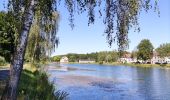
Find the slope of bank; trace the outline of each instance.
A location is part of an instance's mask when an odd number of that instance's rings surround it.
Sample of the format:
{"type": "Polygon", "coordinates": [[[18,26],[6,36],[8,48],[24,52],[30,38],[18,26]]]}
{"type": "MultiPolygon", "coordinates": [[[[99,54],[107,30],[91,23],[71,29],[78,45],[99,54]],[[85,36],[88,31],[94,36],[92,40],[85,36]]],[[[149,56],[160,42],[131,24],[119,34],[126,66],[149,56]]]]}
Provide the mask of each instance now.
{"type": "MultiPolygon", "coordinates": [[[[38,70],[39,69],[34,66],[29,65],[31,64],[25,64],[21,76],[19,86],[18,92],[18,96],[17,100],[63,100],[65,97],[59,92],[55,92],[53,84],[48,81],[48,77],[46,73],[42,71],[38,70]]],[[[0,91],[1,89],[0,95],[0,99],[2,94],[5,89],[5,85],[8,78],[9,77],[9,67],[3,67],[3,71],[1,68],[0,71],[0,72],[4,71],[3,72],[0,76],[0,77],[4,75],[8,75],[8,76],[0,80],[0,91]]]]}

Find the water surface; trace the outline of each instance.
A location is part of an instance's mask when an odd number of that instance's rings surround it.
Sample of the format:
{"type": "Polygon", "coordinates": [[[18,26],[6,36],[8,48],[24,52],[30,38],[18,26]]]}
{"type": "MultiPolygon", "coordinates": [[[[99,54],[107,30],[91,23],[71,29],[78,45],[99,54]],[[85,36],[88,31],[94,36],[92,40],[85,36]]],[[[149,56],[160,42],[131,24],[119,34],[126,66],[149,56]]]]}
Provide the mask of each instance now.
{"type": "Polygon", "coordinates": [[[48,72],[50,75],[50,81],[54,82],[55,85],[57,89],[58,90],[67,91],[65,92],[69,93],[68,100],[170,100],[170,69],[156,68],[141,68],[137,67],[117,66],[102,65],[92,64],[66,64],[60,65],[63,67],[59,67],[59,65],[55,64],[49,64],[50,68],[49,68],[48,72]]]}

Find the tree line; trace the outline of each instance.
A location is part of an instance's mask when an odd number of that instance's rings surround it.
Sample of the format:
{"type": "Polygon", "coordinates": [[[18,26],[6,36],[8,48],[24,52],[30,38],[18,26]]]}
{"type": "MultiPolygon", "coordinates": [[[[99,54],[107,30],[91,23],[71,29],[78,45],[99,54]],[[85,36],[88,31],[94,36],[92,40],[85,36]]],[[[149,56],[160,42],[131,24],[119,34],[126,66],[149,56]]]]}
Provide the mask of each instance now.
{"type": "Polygon", "coordinates": [[[52,57],[52,61],[57,61],[57,62],[62,58],[60,57],[67,56],[68,58],[70,63],[71,62],[78,62],[80,60],[94,60],[94,61],[102,63],[103,62],[113,62],[117,61],[119,52],[115,50],[113,51],[104,51],[91,53],[83,54],[70,53],[65,55],[61,55],[52,57]]]}
{"type": "Polygon", "coordinates": [[[131,58],[136,58],[140,60],[147,61],[147,60],[151,60],[154,55],[154,52],[157,54],[155,55],[161,57],[159,58],[170,57],[170,43],[164,43],[159,46],[160,47],[154,48],[154,47],[149,39],[143,39],[138,45],[136,50],[132,51],[131,56],[133,57],[131,58]]]}
{"type": "Polygon", "coordinates": [[[144,39],[137,45],[137,49],[132,51],[133,52],[129,52],[125,51],[121,53],[123,55],[120,55],[120,52],[115,50],[113,51],[105,51],[90,53],[85,54],[81,54],[71,53],[64,55],[53,56],[51,59],[53,61],[59,62],[61,58],[61,57],[65,56],[68,57],[70,63],[71,62],[78,62],[80,60],[85,60],[83,59],[89,60],[93,60],[99,63],[103,63],[104,62],[109,63],[118,61],[119,58],[124,57],[125,57],[126,54],[130,54],[130,58],[134,58],[134,59],[146,61],[152,59],[153,55],[154,57],[153,53],[155,52],[158,54],[156,55],[162,58],[165,57],[169,57],[170,55],[170,43],[164,43],[162,44],[158,47],[154,49],[154,47],[149,39],[144,39]]]}

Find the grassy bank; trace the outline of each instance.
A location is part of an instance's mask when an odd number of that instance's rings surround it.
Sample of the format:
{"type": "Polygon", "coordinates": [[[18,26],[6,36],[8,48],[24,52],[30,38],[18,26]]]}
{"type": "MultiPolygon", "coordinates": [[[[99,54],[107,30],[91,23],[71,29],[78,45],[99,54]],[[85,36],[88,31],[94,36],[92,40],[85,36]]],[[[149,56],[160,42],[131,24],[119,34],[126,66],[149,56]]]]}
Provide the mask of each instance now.
{"type": "Polygon", "coordinates": [[[170,67],[170,64],[139,64],[127,63],[123,63],[113,62],[111,63],[104,63],[102,64],[107,65],[120,66],[121,65],[126,66],[139,67],[163,67],[167,68],[170,67]]]}
{"type": "MultiPolygon", "coordinates": [[[[34,66],[29,65],[31,64],[25,64],[23,69],[25,69],[22,72],[19,84],[18,97],[18,99],[16,100],[62,100],[66,98],[67,94],[65,92],[61,92],[59,91],[54,93],[54,88],[53,84],[49,83],[47,74],[43,72],[41,72],[34,66]]],[[[5,87],[4,83],[3,86],[1,83],[0,88],[2,90],[4,90],[4,85],[5,87]]],[[[8,68],[7,66],[6,68],[8,68]]],[[[1,93],[2,95],[2,92],[1,93]]]]}
{"type": "Polygon", "coordinates": [[[34,71],[34,72],[24,69],[26,70],[22,70],[24,71],[22,72],[20,81],[19,86],[18,99],[23,100],[30,98],[28,99],[30,100],[55,100],[54,90],[53,85],[48,82],[48,78],[46,74],[45,73],[41,73],[38,71],[34,71]]]}
{"type": "MultiPolygon", "coordinates": [[[[103,63],[99,62],[94,62],[96,63],[87,63],[90,64],[96,64],[107,65],[120,66],[122,65],[125,66],[140,67],[157,67],[166,68],[170,68],[170,64],[141,64],[127,63],[123,63],[115,62],[109,63],[105,63],[101,62],[103,63]]],[[[70,62],[67,64],[80,64],[77,62],[70,62]]],[[[86,63],[80,63],[83,64],[88,64],[86,63]]]]}

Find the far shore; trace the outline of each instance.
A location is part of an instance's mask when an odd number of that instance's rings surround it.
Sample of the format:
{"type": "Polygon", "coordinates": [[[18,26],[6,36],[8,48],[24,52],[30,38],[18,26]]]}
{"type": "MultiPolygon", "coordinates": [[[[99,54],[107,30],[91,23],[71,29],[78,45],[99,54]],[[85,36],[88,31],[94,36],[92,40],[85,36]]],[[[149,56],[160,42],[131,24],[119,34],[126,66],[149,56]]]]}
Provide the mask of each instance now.
{"type": "Polygon", "coordinates": [[[114,66],[119,65],[127,66],[138,67],[159,67],[166,68],[170,68],[170,64],[141,64],[127,63],[122,63],[114,62],[112,63],[104,63],[104,65],[116,65],[114,66]]]}
{"type": "MultiPolygon", "coordinates": [[[[119,66],[125,66],[138,67],[142,67],[146,68],[155,67],[166,68],[170,68],[170,64],[140,64],[126,63],[113,62],[111,63],[105,63],[101,64],[97,62],[93,63],[82,63],[74,62],[70,62],[65,64],[95,64],[106,65],[119,66]]],[[[0,66],[0,70],[7,69],[11,68],[10,67],[10,64],[5,64],[7,65],[0,66]]],[[[26,65],[27,66],[30,65],[26,63],[25,65],[24,63],[24,70],[26,65]]]]}
{"type": "MultiPolygon", "coordinates": [[[[170,68],[170,64],[140,64],[126,63],[113,62],[111,63],[104,63],[100,65],[107,65],[120,66],[125,66],[138,67],[144,67],[146,68],[149,67],[147,68],[152,67],[157,67],[166,68],[170,68]]],[[[70,64],[101,64],[97,62],[95,63],[85,63],[71,62],[67,63],[70,64]]]]}

